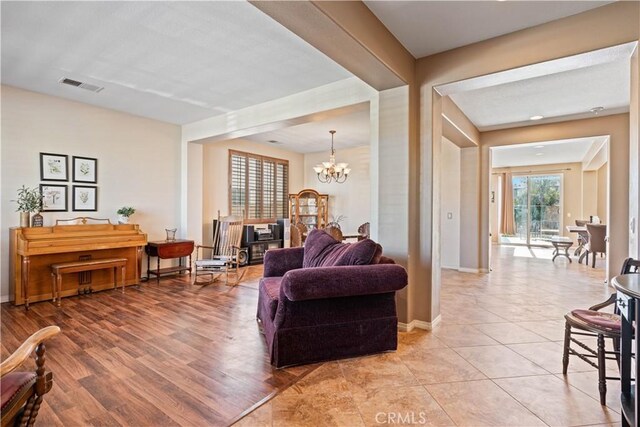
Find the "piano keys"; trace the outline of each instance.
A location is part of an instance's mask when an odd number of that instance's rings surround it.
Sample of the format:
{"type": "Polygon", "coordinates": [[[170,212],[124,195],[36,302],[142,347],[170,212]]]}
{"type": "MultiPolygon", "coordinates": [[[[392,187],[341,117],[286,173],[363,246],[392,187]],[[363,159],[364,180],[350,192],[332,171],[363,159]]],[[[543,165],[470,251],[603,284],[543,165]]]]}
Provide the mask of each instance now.
{"type": "MultiPolygon", "coordinates": [[[[10,228],[10,299],[16,305],[53,299],[51,288],[52,282],[50,264],[104,258],[127,258],[125,286],[138,284],[140,280],[142,252],[147,242],[147,237],[136,224],[86,224],[82,225],[58,225],[49,227],[17,228],[10,228]]],[[[90,287],[92,291],[113,289],[114,279],[112,270],[98,270],[87,273],[79,273],[64,278],[61,296],[77,295],[80,286],[90,287]]]]}

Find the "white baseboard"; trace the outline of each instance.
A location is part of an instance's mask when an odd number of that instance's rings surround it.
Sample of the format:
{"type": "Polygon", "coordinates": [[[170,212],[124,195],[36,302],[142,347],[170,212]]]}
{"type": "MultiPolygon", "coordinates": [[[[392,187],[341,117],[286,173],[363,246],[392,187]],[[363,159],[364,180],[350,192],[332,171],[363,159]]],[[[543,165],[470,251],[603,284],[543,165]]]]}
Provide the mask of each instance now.
{"type": "Polygon", "coordinates": [[[491,270],[487,268],[482,268],[478,270],[480,271],[478,272],[483,273],[489,273],[491,270]]]}
{"type": "Polygon", "coordinates": [[[398,330],[402,332],[410,332],[414,329],[431,330],[441,321],[441,317],[439,314],[432,322],[428,322],[415,319],[408,323],[398,322],[398,330]]]}
{"type": "Polygon", "coordinates": [[[444,269],[455,270],[459,270],[459,267],[457,266],[452,266],[442,265],[441,268],[444,269]]]}
{"type": "Polygon", "coordinates": [[[479,269],[469,268],[458,268],[459,273],[460,272],[467,273],[480,273],[480,271],[479,269]]]}
{"type": "Polygon", "coordinates": [[[8,295],[1,295],[0,298],[0,303],[2,303],[9,302],[10,300],[10,296],[8,295]]]}

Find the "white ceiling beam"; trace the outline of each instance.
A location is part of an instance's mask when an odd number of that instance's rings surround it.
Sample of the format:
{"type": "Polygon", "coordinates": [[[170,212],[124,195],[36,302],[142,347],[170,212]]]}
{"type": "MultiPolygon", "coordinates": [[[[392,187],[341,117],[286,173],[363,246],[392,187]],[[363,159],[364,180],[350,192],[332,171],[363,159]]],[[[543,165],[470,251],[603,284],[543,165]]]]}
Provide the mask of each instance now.
{"type": "Polygon", "coordinates": [[[512,69],[446,84],[440,85],[435,88],[440,95],[445,96],[499,85],[563,72],[616,61],[625,58],[629,60],[638,42],[631,42],[619,45],[571,56],[512,69]]]}
{"type": "Polygon", "coordinates": [[[377,96],[377,91],[358,79],[354,77],[267,102],[188,124],[182,126],[182,140],[188,142],[211,142],[226,139],[243,137],[257,133],[270,131],[330,117],[336,113],[346,113],[350,111],[348,107],[370,101],[372,97],[377,96]]]}

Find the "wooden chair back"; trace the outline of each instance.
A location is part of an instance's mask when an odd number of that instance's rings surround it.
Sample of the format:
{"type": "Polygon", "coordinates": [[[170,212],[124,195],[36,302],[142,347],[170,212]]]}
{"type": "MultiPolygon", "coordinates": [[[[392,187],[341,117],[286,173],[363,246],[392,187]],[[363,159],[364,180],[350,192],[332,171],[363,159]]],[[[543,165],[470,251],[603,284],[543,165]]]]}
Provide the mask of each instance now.
{"type": "Polygon", "coordinates": [[[295,225],[296,229],[297,227],[300,233],[301,239],[302,243],[303,242],[305,241],[308,230],[308,228],[305,224],[301,222],[297,222],[295,225]]]}
{"type": "Polygon", "coordinates": [[[367,222],[360,225],[357,230],[360,235],[357,240],[362,240],[370,237],[370,224],[371,223],[367,222]]]}
{"type": "Polygon", "coordinates": [[[340,242],[344,240],[343,235],[341,229],[335,226],[329,226],[324,229],[324,231],[330,235],[336,240],[340,242]]]}
{"type": "Polygon", "coordinates": [[[234,216],[220,217],[220,213],[218,211],[218,219],[214,233],[214,256],[231,257],[235,254],[234,248],[240,247],[243,229],[243,218],[234,216]]]}
{"type": "Polygon", "coordinates": [[[302,236],[300,232],[299,228],[293,225],[290,225],[290,246],[293,247],[301,247],[302,245],[302,236]]]}
{"type": "Polygon", "coordinates": [[[635,274],[640,273],[640,260],[636,260],[631,258],[627,258],[624,262],[622,267],[621,274],[635,274]]]}

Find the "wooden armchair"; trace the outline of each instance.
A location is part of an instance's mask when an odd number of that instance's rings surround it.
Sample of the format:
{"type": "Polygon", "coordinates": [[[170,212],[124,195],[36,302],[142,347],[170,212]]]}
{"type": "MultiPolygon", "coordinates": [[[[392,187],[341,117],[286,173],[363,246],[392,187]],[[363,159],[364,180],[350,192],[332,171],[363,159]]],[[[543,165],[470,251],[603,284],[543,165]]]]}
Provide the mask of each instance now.
{"type": "Polygon", "coordinates": [[[1,411],[1,427],[17,425],[24,426],[32,426],[38,414],[43,397],[51,389],[53,382],[51,372],[46,372],[44,367],[45,359],[45,348],[44,341],[60,333],[60,328],[56,326],[50,326],[42,329],[32,335],[10,356],[0,365],[1,411]],[[13,372],[26,361],[34,350],[36,354],[35,360],[37,368],[35,372],[13,372]]]}

